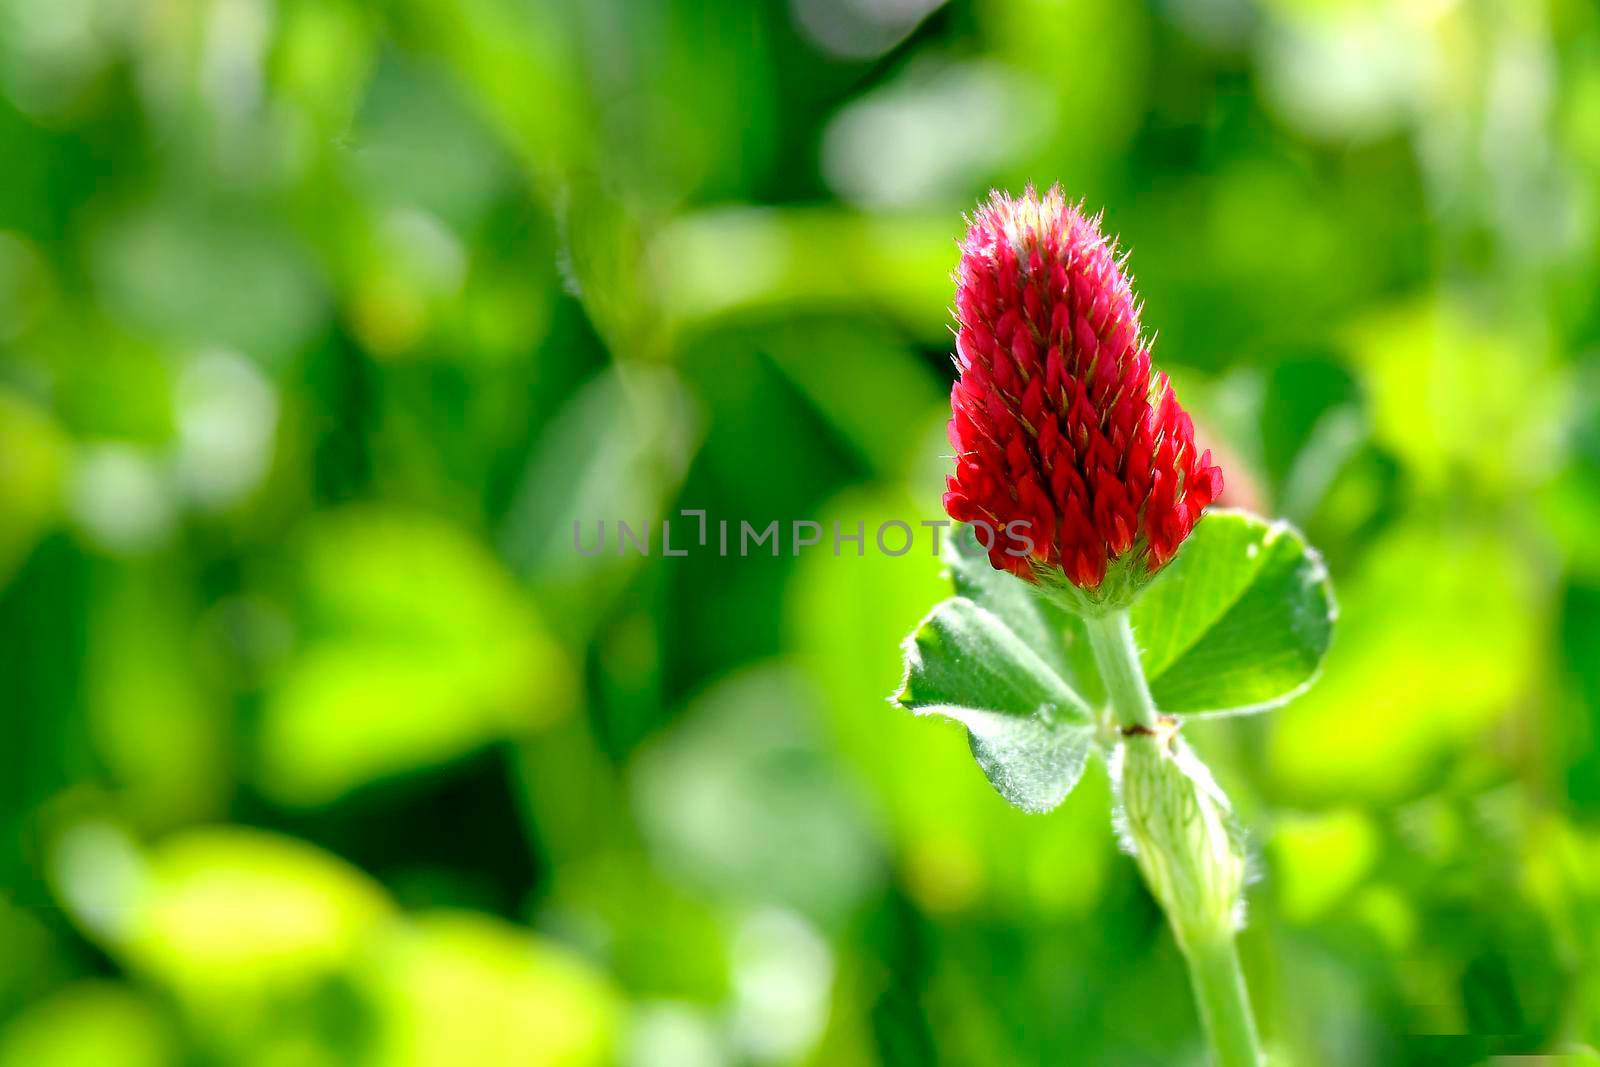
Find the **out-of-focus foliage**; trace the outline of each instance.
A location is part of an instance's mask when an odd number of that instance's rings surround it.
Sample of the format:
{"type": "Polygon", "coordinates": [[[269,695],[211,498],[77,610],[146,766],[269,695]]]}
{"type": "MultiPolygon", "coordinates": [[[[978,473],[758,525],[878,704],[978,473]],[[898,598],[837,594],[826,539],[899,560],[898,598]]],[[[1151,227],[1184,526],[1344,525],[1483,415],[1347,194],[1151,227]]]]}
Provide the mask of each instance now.
{"type": "Polygon", "coordinates": [[[1222,459],[1232,503],[1293,520],[1324,553],[1340,595],[1341,625],[1319,686],[1270,715],[1187,728],[1235,801],[1256,853],[1244,953],[1268,1042],[1285,1063],[1455,1065],[1535,1053],[1593,1063],[1600,1036],[1600,241],[1600,8],[1574,0],[0,0],[0,945],[0,1065],[169,1064],[1198,1064],[1197,1028],[1176,948],[1106,822],[1105,774],[1096,764],[1052,815],[1014,812],[985,783],[961,739],[882,703],[898,677],[897,643],[947,588],[922,520],[938,518],[950,284],[961,215],[991,186],[1060,181],[1123,236],[1162,361],[1222,459]],[[716,553],[719,520],[783,528],[782,552],[716,553]],[[911,525],[914,548],[892,556],[875,539],[890,519],[911,525]],[[822,544],[792,555],[790,523],[811,520],[822,544]],[[619,520],[650,552],[617,551],[619,520]]]}

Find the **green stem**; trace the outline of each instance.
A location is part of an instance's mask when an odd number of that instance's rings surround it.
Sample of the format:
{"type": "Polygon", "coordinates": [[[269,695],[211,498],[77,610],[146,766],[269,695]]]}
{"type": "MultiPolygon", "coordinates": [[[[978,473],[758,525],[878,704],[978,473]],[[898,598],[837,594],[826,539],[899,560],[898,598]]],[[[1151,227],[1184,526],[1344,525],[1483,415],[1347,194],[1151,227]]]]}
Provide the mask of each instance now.
{"type": "Polygon", "coordinates": [[[1105,685],[1110,705],[1121,726],[1150,728],[1156,725],[1156,709],[1142,669],[1127,609],[1109,611],[1103,615],[1083,617],[1089,640],[1100,675],[1105,685]]]}
{"type": "MultiPolygon", "coordinates": [[[[1259,1067],[1264,1061],[1237,953],[1232,926],[1206,921],[1187,920],[1163,901],[1188,964],[1198,1007],[1212,1049],[1215,1067],[1259,1067]]],[[[1156,727],[1159,718],[1143,670],[1127,609],[1084,618],[1089,640],[1113,712],[1121,728],[1150,730],[1156,727]]],[[[1164,856],[1158,868],[1168,870],[1194,869],[1205,865],[1204,856],[1164,856]]],[[[1191,848],[1200,849],[1191,836],[1183,838],[1191,848]]],[[[1163,893],[1152,883],[1152,891],[1160,901],[1163,893]]]]}
{"type": "Polygon", "coordinates": [[[1234,939],[1230,934],[1219,939],[1190,947],[1186,953],[1199,1010],[1211,1043],[1217,1067],[1261,1067],[1262,1053],[1234,939]]]}

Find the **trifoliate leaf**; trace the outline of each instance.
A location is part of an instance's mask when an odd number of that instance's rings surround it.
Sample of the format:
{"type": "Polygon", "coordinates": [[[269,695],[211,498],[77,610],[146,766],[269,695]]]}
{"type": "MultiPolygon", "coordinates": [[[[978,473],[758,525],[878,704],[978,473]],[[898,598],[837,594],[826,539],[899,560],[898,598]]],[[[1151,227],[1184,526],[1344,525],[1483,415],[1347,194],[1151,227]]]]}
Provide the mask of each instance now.
{"type": "MultiPolygon", "coordinates": [[[[945,557],[957,597],[939,604],[904,644],[906,675],[895,701],[921,714],[934,712],[966,726],[972,751],[989,780],[1008,801],[1027,811],[1047,811],[1059,804],[1076,783],[1095,735],[1095,713],[1105,696],[1081,620],[1036,593],[1028,583],[992,567],[969,529],[961,528],[946,540],[945,557]]],[[[1326,570],[1320,558],[1291,526],[1223,509],[1206,514],[1171,562],[1131,608],[1131,622],[1157,709],[1172,714],[1257,712],[1279,706],[1312,684],[1329,645],[1336,609],[1326,570]]]]}

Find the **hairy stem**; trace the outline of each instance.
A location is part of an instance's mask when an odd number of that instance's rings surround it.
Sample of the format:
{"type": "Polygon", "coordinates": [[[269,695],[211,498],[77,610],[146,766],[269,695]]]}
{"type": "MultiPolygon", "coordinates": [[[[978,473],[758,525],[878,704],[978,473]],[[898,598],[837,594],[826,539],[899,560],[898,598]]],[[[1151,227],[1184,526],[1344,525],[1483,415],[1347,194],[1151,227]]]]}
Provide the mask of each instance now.
{"type": "MultiPolygon", "coordinates": [[[[1193,780],[1171,761],[1172,734],[1164,732],[1159,736],[1126,737],[1122,744],[1151,746],[1140,750],[1142,770],[1157,769],[1163,774],[1139,779],[1137,796],[1130,794],[1131,784],[1125,782],[1123,797],[1131,820],[1144,820],[1130,828],[1137,840],[1141,872],[1166,913],[1188,965],[1199,1011],[1217,1067],[1259,1067],[1264,1061],[1235,945],[1232,907],[1239,885],[1228,880],[1226,863],[1218,867],[1218,856],[1231,854],[1216,835],[1226,832],[1216,820],[1201,819],[1193,780]],[[1150,833],[1151,822],[1166,832],[1150,833]]],[[[1144,675],[1127,610],[1083,619],[1112,711],[1124,732],[1153,733],[1160,720],[1144,675]]]]}
{"type": "Polygon", "coordinates": [[[1140,661],[1127,609],[1123,608],[1097,616],[1085,616],[1084,621],[1096,663],[1106,688],[1110,705],[1120,725],[1125,728],[1133,727],[1152,728],[1156,723],[1156,710],[1140,661]]]}

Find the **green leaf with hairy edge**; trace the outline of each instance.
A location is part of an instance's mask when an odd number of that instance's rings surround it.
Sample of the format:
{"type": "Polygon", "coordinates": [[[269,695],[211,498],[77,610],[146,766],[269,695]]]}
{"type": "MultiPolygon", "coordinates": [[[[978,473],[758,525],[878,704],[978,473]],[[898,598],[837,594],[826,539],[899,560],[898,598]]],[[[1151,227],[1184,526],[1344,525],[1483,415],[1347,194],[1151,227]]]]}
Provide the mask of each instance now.
{"type": "Polygon", "coordinates": [[[1131,608],[1132,623],[1156,706],[1168,713],[1257,712],[1280,706],[1314,682],[1331,640],[1336,607],[1324,562],[1293,527],[1282,521],[1270,523],[1241,511],[1215,510],[1203,517],[1176,557],[1131,608]]]}
{"type": "Polygon", "coordinates": [[[965,725],[972,752],[989,781],[1010,803],[1028,812],[1046,812],[1059,805],[1080,778],[1094,731],[1091,708],[1060,674],[997,614],[962,596],[938,604],[904,643],[906,674],[893,700],[919,714],[939,714],[965,725]]]}

